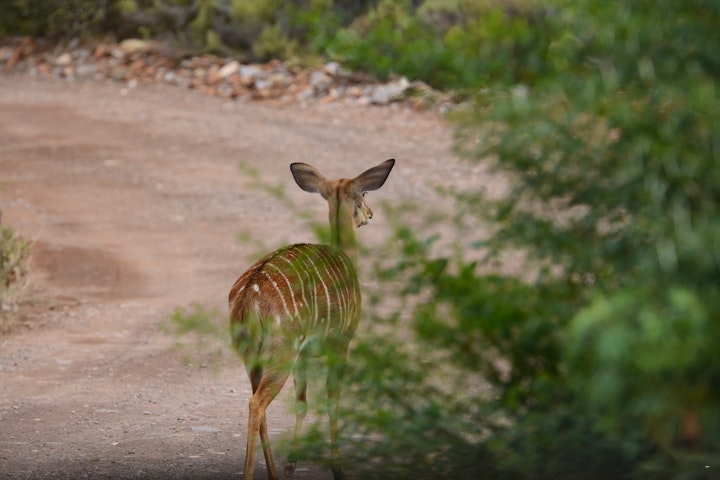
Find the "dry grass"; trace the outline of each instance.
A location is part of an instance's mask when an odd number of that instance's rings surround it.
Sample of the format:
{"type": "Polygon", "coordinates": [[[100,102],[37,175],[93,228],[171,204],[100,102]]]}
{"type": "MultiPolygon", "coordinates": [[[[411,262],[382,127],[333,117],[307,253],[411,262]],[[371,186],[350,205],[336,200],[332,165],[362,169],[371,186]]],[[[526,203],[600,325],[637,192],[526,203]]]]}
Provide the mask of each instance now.
{"type": "Polygon", "coordinates": [[[30,249],[29,242],[21,238],[12,229],[0,225],[0,333],[5,333],[11,329],[18,315],[18,307],[27,289],[27,262],[30,249]]]}

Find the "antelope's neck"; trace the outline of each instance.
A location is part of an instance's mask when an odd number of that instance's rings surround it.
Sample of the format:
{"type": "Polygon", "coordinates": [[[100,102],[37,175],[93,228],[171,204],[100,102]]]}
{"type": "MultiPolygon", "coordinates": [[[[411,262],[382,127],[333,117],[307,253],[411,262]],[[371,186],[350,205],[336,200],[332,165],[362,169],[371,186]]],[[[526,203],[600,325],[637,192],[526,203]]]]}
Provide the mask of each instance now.
{"type": "Polygon", "coordinates": [[[353,214],[355,209],[353,205],[347,206],[337,200],[331,203],[330,208],[330,222],[331,244],[336,247],[344,251],[348,256],[356,268],[357,264],[358,246],[353,214]]]}

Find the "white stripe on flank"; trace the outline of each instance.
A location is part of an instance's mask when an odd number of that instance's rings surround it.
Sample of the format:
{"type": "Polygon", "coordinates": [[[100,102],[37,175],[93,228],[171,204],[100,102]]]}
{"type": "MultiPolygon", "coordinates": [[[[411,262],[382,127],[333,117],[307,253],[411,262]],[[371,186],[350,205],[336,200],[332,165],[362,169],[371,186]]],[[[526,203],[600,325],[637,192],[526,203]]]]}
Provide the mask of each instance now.
{"type": "Polygon", "coordinates": [[[297,303],[296,302],[294,290],[292,285],[289,279],[282,270],[278,266],[271,263],[265,264],[274,268],[276,272],[280,274],[280,275],[285,281],[287,285],[289,291],[293,306],[294,310],[294,317],[298,317],[299,312],[297,303]]]}
{"type": "MultiPolygon", "coordinates": [[[[317,275],[313,275],[309,268],[307,268],[309,261],[309,256],[306,251],[308,247],[304,246],[297,249],[298,259],[296,263],[304,267],[302,270],[301,275],[308,280],[309,284],[308,288],[308,292],[313,303],[311,311],[313,314],[312,323],[309,327],[314,328],[318,323],[319,317],[317,287],[316,279],[317,281],[317,275]]],[[[309,310],[311,306],[309,302],[307,302],[304,296],[305,288],[303,288],[303,298],[309,310]]]]}
{"type": "Polygon", "coordinates": [[[261,272],[270,279],[273,286],[278,293],[278,295],[282,302],[285,312],[288,317],[292,317],[287,303],[283,295],[281,290],[273,278],[272,275],[265,271],[261,272]]]}
{"type": "MultiPolygon", "coordinates": [[[[328,287],[313,260],[312,255],[308,255],[307,258],[309,263],[311,264],[317,275],[317,279],[319,280],[323,287],[326,295],[327,305],[328,312],[330,312],[331,306],[332,304],[328,287]]],[[[315,311],[316,323],[318,314],[317,310],[317,300],[316,298],[315,311]]]]}
{"type": "Polygon", "coordinates": [[[283,256],[279,257],[286,262],[296,273],[296,277],[299,281],[300,285],[300,291],[301,301],[299,307],[296,304],[296,309],[297,317],[303,327],[306,320],[302,314],[300,310],[303,308],[309,308],[309,302],[307,301],[305,284],[304,280],[307,279],[311,280],[308,275],[306,270],[300,271],[298,268],[299,261],[293,262],[289,259],[283,256]]]}
{"type": "MultiPolygon", "coordinates": [[[[338,306],[337,316],[339,316],[339,325],[344,325],[348,312],[348,305],[342,291],[338,288],[341,284],[339,277],[340,272],[336,270],[332,256],[326,254],[324,263],[326,267],[325,270],[332,280],[332,284],[336,287],[333,291],[337,294],[338,302],[337,308],[338,306]]],[[[329,315],[335,316],[333,312],[329,312],[329,315]]]]}
{"type": "MultiPolygon", "coordinates": [[[[352,310],[353,310],[350,314],[350,318],[354,318],[355,314],[355,310],[360,300],[359,295],[359,290],[356,285],[352,290],[352,299],[348,301],[350,301],[352,310]]],[[[353,264],[346,258],[344,258],[342,263],[346,273],[346,278],[356,280],[356,275],[353,264]]]]}
{"type": "Polygon", "coordinates": [[[312,290],[314,305],[313,312],[314,310],[313,329],[317,326],[319,319],[318,297],[317,292],[317,285],[316,281],[312,281],[312,290]]]}

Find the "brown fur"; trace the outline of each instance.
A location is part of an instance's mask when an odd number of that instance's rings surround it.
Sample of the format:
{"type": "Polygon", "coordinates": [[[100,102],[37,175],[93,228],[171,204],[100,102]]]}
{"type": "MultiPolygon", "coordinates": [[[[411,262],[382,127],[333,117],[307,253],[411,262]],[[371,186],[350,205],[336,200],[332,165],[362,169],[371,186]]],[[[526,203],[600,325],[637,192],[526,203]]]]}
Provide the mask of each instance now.
{"type": "Polygon", "coordinates": [[[270,479],[278,478],[270,447],[265,411],[293,370],[296,390],[296,427],[290,459],[285,469],[286,477],[293,476],[298,437],[306,410],[306,357],[310,354],[322,354],[328,358],[328,376],[327,380],[333,471],[336,480],[344,477],[338,462],[337,427],[339,395],[339,380],[346,360],[349,343],[359,321],[361,303],[359,286],[353,263],[357,255],[355,230],[372,219],[372,212],[364,202],[365,192],[381,188],[394,164],[394,160],[388,160],[353,179],[327,180],[312,166],[301,163],[291,164],[292,175],[303,190],[319,193],[328,201],[332,246],[300,244],[282,248],[263,257],[238,278],[229,293],[230,320],[233,344],[243,359],[252,385],[244,479],[252,479],[254,467],[254,447],[259,433],[270,479]],[[308,341],[313,344],[312,352],[307,352],[308,341]]]}

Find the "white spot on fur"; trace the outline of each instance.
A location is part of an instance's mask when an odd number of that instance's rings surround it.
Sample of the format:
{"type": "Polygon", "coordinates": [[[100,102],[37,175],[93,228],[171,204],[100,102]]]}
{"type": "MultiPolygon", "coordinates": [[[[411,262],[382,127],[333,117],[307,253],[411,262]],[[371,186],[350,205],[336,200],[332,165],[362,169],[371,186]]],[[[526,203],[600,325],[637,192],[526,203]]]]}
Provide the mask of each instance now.
{"type": "Polygon", "coordinates": [[[253,287],[253,291],[258,292],[260,291],[260,289],[258,285],[257,284],[253,284],[252,289],[253,287]]]}

